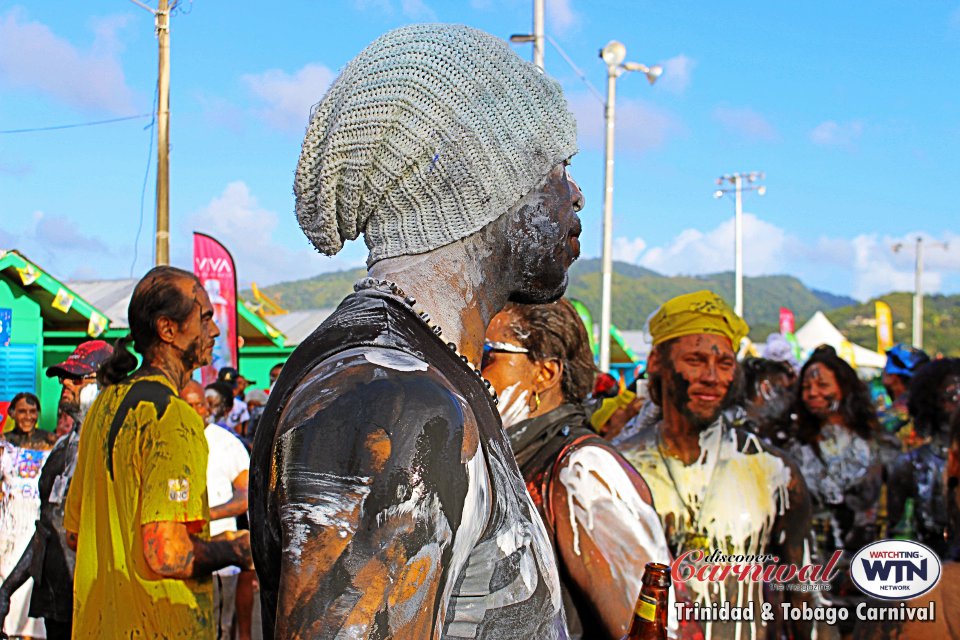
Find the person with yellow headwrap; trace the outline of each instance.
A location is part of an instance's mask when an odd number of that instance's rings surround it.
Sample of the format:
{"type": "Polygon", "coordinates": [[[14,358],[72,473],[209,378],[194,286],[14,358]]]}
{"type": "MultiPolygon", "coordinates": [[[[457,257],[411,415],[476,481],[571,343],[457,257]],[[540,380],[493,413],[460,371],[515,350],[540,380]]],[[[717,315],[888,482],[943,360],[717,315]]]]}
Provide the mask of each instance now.
{"type": "MultiPolygon", "coordinates": [[[[676,556],[693,551],[731,555],[775,554],[781,563],[803,565],[805,545],[810,534],[810,501],[806,486],[794,463],[785,454],[764,444],[756,435],[733,426],[724,416],[724,410],[738,400],[743,380],[735,354],[750,328],[718,294],[704,290],[675,297],[662,305],[647,321],[653,345],[648,364],[648,394],[662,412],[660,420],[645,424],[635,433],[617,443],[621,451],[648,483],[672,553],[676,556]]],[[[739,581],[734,577],[724,582],[689,581],[695,601],[706,604],[729,602],[731,607],[758,606],[763,602],[762,582],[739,581]]],[[[764,623],[758,615],[753,622],[708,621],[706,631],[713,639],[765,636],[764,623]]],[[[810,622],[779,621],[793,637],[810,637],[810,622]]],[[[787,597],[797,606],[810,597],[801,591],[786,591],[787,597]]]]}

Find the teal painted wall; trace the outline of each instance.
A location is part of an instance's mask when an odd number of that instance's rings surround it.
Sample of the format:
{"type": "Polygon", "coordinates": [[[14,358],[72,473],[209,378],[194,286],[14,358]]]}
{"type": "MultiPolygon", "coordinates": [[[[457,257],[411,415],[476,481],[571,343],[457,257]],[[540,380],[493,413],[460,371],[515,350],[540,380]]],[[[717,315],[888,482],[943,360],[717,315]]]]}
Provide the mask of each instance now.
{"type": "MultiPolygon", "coordinates": [[[[0,308],[12,308],[11,344],[27,345],[32,344],[36,346],[36,359],[37,365],[35,373],[34,388],[21,390],[34,392],[41,396],[41,409],[42,413],[40,427],[51,429],[55,427],[56,418],[55,411],[56,402],[54,402],[54,415],[50,423],[43,404],[41,392],[40,367],[42,363],[43,335],[42,319],[39,303],[30,298],[19,285],[5,277],[0,277],[0,308]]],[[[5,402],[11,398],[3,398],[5,402]]]]}

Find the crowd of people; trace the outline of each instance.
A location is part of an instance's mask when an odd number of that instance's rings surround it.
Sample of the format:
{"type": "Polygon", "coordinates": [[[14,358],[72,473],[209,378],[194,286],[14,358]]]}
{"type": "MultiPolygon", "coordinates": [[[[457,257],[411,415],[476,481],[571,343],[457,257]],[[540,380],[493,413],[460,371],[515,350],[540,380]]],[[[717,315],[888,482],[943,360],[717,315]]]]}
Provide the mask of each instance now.
{"type": "MultiPolygon", "coordinates": [[[[218,329],[208,296],[194,274],[167,266],[154,267],[136,284],[128,308],[130,334],[113,345],[91,340],[47,373],[63,383],[56,435],[37,429],[40,401],[30,393],[17,394],[10,406],[15,427],[2,441],[3,499],[0,509],[0,609],[7,634],[26,637],[301,638],[620,638],[628,631],[647,562],[669,563],[692,552],[770,558],[781,564],[810,565],[884,537],[903,537],[929,544],[946,560],[957,556],[956,489],[960,475],[960,362],[896,346],[882,378],[893,404],[881,414],[856,371],[830,347],[817,348],[800,366],[771,358],[737,359],[748,325],[714,292],[700,291],[665,300],[648,322],[652,346],[644,378],[625,388],[596,369],[586,326],[563,294],[578,250],[583,196],[567,169],[576,148],[575,123],[558,84],[497,39],[469,27],[436,24],[407,26],[380,37],[346,67],[311,114],[295,178],[297,217],[316,249],[331,256],[362,233],[370,250],[369,273],[323,324],[270,373],[269,393],[227,367],[205,388],[193,376],[209,363],[218,329]],[[252,625],[258,588],[261,626],[252,625]]],[[[744,607],[779,600],[814,606],[851,606],[860,597],[841,570],[829,591],[771,590],[765,582],[728,578],[672,584],[671,603],[744,607]]],[[[700,621],[683,618],[669,606],[669,635],[682,638],[801,638],[900,633],[903,629],[860,629],[786,618],[700,621]]]]}

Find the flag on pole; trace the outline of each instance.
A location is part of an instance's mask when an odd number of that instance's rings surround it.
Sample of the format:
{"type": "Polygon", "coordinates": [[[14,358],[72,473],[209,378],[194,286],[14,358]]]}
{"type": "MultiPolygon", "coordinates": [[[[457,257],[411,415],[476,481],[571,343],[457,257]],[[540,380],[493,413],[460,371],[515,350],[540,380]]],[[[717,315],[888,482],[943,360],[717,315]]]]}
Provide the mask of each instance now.
{"type": "Polygon", "coordinates": [[[220,332],[214,344],[212,364],[201,368],[202,383],[206,385],[216,381],[218,371],[225,366],[239,369],[239,342],[237,300],[237,284],[235,266],[232,256],[224,246],[212,237],[202,233],[194,232],[194,271],[208,295],[214,310],[214,319],[220,332]]]}
{"type": "Polygon", "coordinates": [[[877,350],[880,354],[884,354],[894,346],[892,319],[892,313],[891,309],[887,303],[880,301],[876,301],[875,306],[877,337],[877,350]]]}
{"type": "Polygon", "coordinates": [[[788,308],[780,306],[779,317],[780,334],[786,335],[795,333],[795,317],[793,312],[788,308]]]}

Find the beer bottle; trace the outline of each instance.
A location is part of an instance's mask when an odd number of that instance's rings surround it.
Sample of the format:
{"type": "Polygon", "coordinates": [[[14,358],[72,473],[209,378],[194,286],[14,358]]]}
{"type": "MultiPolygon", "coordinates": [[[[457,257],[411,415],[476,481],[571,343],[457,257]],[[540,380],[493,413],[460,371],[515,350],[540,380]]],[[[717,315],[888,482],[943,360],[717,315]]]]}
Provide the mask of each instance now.
{"type": "Polygon", "coordinates": [[[646,564],[640,593],[636,602],[631,625],[628,633],[622,640],[666,640],[669,599],[669,591],[671,583],[670,569],[668,565],[650,562],[646,564]]]}
{"type": "Polygon", "coordinates": [[[895,530],[894,539],[907,540],[911,540],[915,539],[914,521],[915,501],[911,496],[905,499],[903,515],[895,530]]]}

